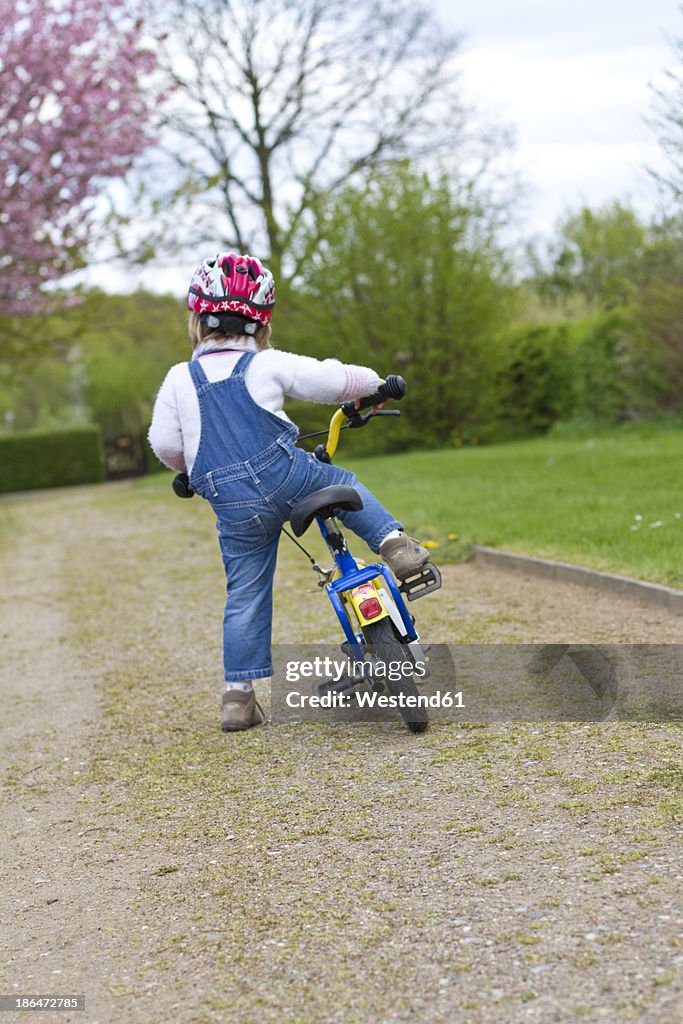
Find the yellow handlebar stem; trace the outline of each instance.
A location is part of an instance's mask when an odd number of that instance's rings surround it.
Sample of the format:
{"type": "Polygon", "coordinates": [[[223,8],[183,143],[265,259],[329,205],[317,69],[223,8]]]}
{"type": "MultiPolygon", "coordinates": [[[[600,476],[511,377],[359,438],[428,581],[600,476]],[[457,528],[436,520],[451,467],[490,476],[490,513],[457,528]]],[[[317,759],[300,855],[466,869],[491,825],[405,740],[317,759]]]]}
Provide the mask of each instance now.
{"type": "Polygon", "coordinates": [[[326,451],[330,458],[334,456],[338,445],[341,427],[346,420],[346,416],[342,410],[338,409],[331,418],[329,426],[327,439],[325,445],[326,451]]]}

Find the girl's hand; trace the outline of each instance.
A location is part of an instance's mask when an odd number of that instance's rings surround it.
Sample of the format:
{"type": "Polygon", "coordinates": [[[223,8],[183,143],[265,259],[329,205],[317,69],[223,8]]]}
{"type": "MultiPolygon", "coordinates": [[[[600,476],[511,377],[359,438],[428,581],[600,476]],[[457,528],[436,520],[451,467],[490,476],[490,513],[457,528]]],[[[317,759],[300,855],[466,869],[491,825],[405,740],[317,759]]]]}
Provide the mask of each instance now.
{"type": "MultiPolygon", "coordinates": [[[[382,402],[372,407],[372,411],[376,412],[384,407],[385,403],[386,402],[382,402]]],[[[354,407],[359,410],[361,403],[361,399],[356,399],[354,402],[354,407]]],[[[383,385],[386,382],[385,379],[380,379],[379,386],[383,385]]]]}

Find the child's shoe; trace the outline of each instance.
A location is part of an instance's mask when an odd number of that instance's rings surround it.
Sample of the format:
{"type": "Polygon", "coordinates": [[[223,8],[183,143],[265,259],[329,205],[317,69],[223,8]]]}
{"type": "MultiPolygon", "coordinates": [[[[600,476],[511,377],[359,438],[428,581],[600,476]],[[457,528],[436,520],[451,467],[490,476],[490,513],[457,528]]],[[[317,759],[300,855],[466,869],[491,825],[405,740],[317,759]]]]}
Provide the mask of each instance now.
{"type": "Polygon", "coordinates": [[[398,579],[403,580],[417,573],[430,558],[430,552],[404,533],[401,533],[397,536],[386,539],[380,546],[379,553],[398,579]]]}
{"type": "Polygon", "coordinates": [[[253,690],[248,692],[237,688],[231,688],[225,690],[222,696],[222,731],[238,731],[262,724],[265,720],[265,716],[257,701],[253,690]]]}

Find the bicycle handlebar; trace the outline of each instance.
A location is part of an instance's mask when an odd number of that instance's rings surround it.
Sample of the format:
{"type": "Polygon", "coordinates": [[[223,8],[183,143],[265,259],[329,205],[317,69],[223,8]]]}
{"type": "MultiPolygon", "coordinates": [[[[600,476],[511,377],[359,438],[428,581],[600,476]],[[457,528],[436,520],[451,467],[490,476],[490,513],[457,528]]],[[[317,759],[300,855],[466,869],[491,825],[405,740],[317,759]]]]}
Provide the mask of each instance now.
{"type": "Polygon", "coordinates": [[[341,404],[341,410],[346,416],[350,416],[354,413],[380,404],[389,399],[398,400],[402,399],[407,391],[407,383],[400,375],[390,374],[374,394],[361,398],[358,406],[352,401],[341,404]]]}
{"type": "MultiPolygon", "coordinates": [[[[336,449],[338,443],[340,430],[344,419],[351,419],[359,414],[361,410],[375,407],[390,399],[399,400],[403,398],[408,389],[406,381],[400,375],[390,374],[374,394],[360,399],[357,407],[354,401],[343,403],[333,415],[329,427],[326,444],[317,446],[315,454],[322,461],[329,462],[336,449]]],[[[184,473],[178,473],[171,484],[177,497],[186,498],[192,497],[195,492],[190,486],[188,476],[184,473]]],[[[398,411],[382,413],[383,414],[401,415],[398,411]]],[[[367,420],[368,416],[361,418],[367,420]]]]}
{"type": "Polygon", "coordinates": [[[353,401],[342,404],[332,417],[329,426],[328,435],[326,443],[317,447],[315,453],[317,458],[328,463],[336,450],[343,421],[358,415],[361,410],[374,407],[389,399],[400,400],[407,391],[407,383],[400,375],[389,375],[384,382],[374,394],[360,399],[358,409],[353,401]]]}
{"type": "Polygon", "coordinates": [[[181,498],[191,498],[195,493],[191,486],[190,486],[188,474],[184,472],[179,472],[174,478],[172,482],[172,487],[175,494],[181,498]]]}

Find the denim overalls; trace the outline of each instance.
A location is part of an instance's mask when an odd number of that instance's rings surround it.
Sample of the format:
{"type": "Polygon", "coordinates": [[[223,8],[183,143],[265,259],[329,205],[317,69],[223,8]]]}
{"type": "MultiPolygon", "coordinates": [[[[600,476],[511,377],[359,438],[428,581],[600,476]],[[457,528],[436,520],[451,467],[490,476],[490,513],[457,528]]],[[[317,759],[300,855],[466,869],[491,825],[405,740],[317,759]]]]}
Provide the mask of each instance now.
{"type": "Polygon", "coordinates": [[[389,531],[403,528],[349,470],[322,463],[296,446],[297,427],[258,405],[250,395],[245,382],[245,373],[256,352],[247,352],[240,358],[228,379],[210,383],[197,359],[188,364],[198,397],[201,420],[200,442],[190,479],[192,488],[210,502],[216,514],[221,549],[227,580],[228,597],[224,615],[223,642],[225,679],[232,682],[271,677],[272,588],[280,530],[295,503],[317,489],[336,483],[355,487],[365,505],[361,511],[340,513],[340,518],[375,551],[389,531]]]}

